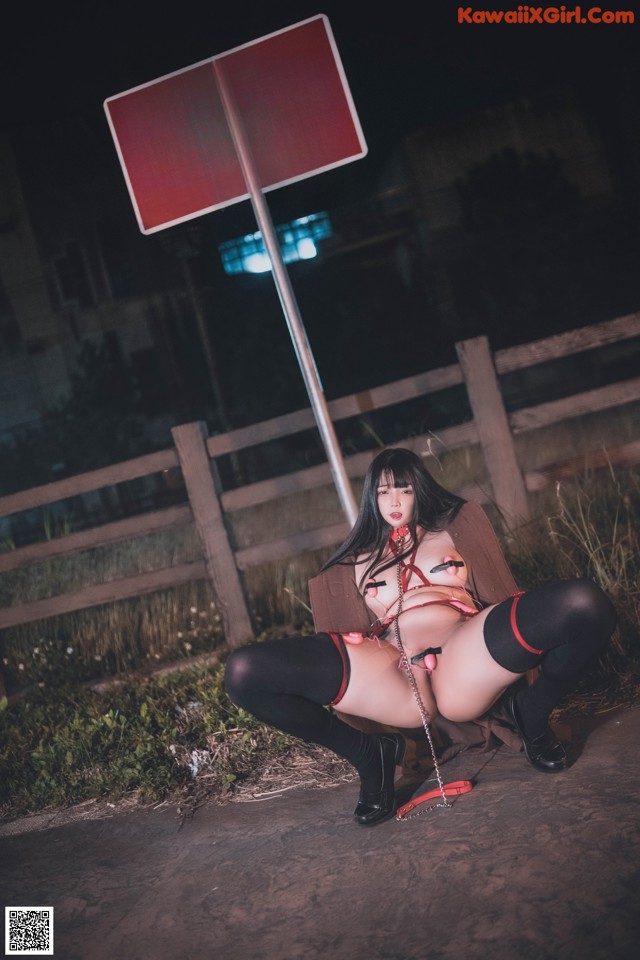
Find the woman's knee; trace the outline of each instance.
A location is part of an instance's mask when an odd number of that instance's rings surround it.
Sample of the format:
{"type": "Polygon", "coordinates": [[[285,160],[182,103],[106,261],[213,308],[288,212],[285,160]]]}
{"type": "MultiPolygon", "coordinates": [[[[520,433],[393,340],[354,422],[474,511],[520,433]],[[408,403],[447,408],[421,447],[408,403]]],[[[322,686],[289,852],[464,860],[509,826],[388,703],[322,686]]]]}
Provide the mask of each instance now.
{"type": "Polygon", "coordinates": [[[256,668],[254,647],[246,646],[233,651],[227,659],[224,677],[224,687],[231,700],[239,706],[243,705],[252,691],[255,687],[256,679],[261,674],[256,668]]]}
{"type": "Polygon", "coordinates": [[[568,616],[574,616],[586,624],[601,626],[602,632],[609,636],[613,631],[617,622],[617,614],[612,602],[602,588],[592,580],[587,578],[577,578],[564,582],[564,600],[568,616]]]}

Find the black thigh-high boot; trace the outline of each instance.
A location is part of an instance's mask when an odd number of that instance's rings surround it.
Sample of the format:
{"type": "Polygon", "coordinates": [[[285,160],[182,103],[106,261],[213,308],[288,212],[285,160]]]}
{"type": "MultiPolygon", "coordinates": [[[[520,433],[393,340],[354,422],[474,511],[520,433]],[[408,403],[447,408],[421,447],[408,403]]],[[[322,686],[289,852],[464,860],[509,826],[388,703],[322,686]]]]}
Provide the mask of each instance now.
{"type": "Polygon", "coordinates": [[[258,720],[305,741],[326,747],[352,764],[360,775],[361,787],[360,801],[354,815],[357,822],[367,825],[379,822],[393,812],[393,774],[396,763],[401,763],[404,741],[399,735],[371,735],[355,729],[341,720],[324,706],[335,700],[343,681],[344,663],[340,652],[330,635],[322,633],[312,636],[294,636],[245,646],[234,651],[228,658],[225,674],[225,688],[232,701],[255,716],[258,720]]]}
{"type": "Polygon", "coordinates": [[[616,612],[610,600],[597,584],[585,578],[545,584],[521,595],[508,599],[491,610],[483,625],[486,646],[496,661],[511,672],[523,673],[540,663],[540,673],[532,685],[518,687],[514,699],[519,724],[525,740],[534,741],[547,733],[549,714],[576,685],[586,666],[602,653],[616,625],[616,612]]]}

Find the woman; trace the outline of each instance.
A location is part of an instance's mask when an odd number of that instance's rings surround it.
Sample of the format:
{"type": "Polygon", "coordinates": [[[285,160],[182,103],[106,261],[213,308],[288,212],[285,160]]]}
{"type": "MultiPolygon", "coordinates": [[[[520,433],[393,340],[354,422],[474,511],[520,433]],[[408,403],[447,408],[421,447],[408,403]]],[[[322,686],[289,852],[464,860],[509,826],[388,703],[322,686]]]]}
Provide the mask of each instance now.
{"type": "Polygon", "coordinates": [[[310,586],[314,614],[335,603],[354,618],[310,637],[290,637],[238,649],[228,659],[225,681],[231,700],[264,722],[296,737],[327,747],[353,764],[360,776],[361,790],[353,818],[361,825],[374,825],[395,812],[394,769],[402,760],[405,743],[401,733],[364,733],[324,707],[340,705],[340,712],[399,728],[426,725],[437,713],[453,721],[469,721],[485,713],[510,687],[504,708],[522,740],[528,760],[536,769],[555,773],[565,767],[565,751],[548,726],[550,712],[575,685],[584,667],[602,651],[617,621],[612,604],[596,584],[586,578],[544,585],[519,595],[482,509],[446,491],[430,477],[419,457],[406,449],[389,449],[376,456],[367,472],[359,516],[351,533],[310,586]],[[516,682],[537,665],[540,673],[530,686],[516,682]]]}

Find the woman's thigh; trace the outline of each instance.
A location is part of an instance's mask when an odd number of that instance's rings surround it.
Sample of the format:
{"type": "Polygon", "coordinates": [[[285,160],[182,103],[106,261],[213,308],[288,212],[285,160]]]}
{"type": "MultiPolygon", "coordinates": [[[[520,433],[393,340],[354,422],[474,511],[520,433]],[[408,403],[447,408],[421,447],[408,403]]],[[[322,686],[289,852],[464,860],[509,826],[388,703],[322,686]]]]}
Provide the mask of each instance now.
{"type": "Polygon", "coordinates": [[[493,660],[484,642],[483,626],[490,607],[470,619],[455,625],[442,644],[443,649],[431,678],[432,687],[440,714],[453,721],[462,722],[474,719],[485,713],[499,697],[521,674],[508,671],[493,660]]]}
{"type": "MultiPolygon", "coordinates": [[[[509,686],[523,674],[508,671],[493,660],[484,642],[483,626],[490,607],[468,620],[461,620],[455,611],[439,606],[409,610],[401,619],[401,637],[409,657],[427,647],[443,647],[438,657],[436,669],[429,675],[417,665],[412,671],[429,719],[437,713],[455,722],[469,721],[483,715],[509,686]]],[[[410,682],[400,664],[400,654],[390,642],[367,641],[358,645],[346,645],[352,670],[348,690],[339,705],[340,711],[384,723],[410,727],[421,725],[421,717],[410,682]]]]}
{"type": "MultiPolygon", "coordinates": [[[[409,679],[400,664],[400,654],[389,642],[369,640],[357,645],[346,644],[350,663],[350,679],[346,693],[337,706],[340,712],[362,717],[382,723],[404,727],[416,727],[422,724],[420,712],[409,679]]],[[[428,676],[417,668],[414,672],[419,693],[428,716],[433,717],[437,711],[428,676]]]]}

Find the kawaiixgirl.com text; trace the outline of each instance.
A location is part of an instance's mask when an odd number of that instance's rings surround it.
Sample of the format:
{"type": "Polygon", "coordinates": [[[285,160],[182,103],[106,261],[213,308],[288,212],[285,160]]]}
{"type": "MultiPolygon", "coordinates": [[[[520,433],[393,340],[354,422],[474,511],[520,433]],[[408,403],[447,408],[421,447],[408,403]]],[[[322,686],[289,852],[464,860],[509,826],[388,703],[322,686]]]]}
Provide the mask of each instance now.
{"type": "Polygon", "coordinates": [[[546,7],[523,4],[511,10],[497,10],[475,9],[470,6],[458,6],[457,17],[459,24],[568,24],[635,24],[635,15],[633,11],[607,10],[600,7],[583,8],[579,5],[568,7],[564,5],[546,7]]]}

